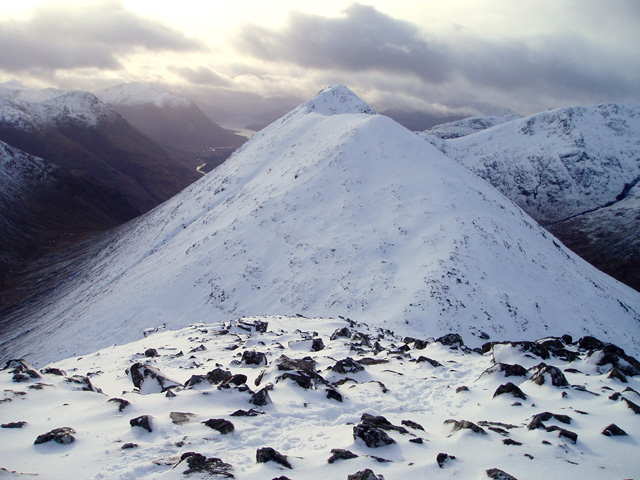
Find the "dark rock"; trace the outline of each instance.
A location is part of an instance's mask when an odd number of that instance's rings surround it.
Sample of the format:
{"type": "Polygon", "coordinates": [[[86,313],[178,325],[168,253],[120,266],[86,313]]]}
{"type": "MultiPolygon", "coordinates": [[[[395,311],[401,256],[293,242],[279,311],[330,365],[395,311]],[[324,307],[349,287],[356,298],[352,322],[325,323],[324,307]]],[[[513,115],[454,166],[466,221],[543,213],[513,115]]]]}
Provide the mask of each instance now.
{"type": "Polygon", "coordinates": [[[462,392],[469,391],[469,388],[466,386],[461,386],[456,388],[456,393],[460,393],[462,392]]]}
{"type": "Polygon", "coordinates": [[[210,419],[202,423],[213,429],[218,431],[222,434],[227,434],[234,431],[235,428],[232,422],[224,419],[210,419]]]}
{"type": "Polygon", "coordinates": [[[285,355],[281,355],[278,360],[277,368],[281,371],[291,371],[295,370],[310,373],[316,373],[316,362],[310,357],[305,357],[301,359],[291,359],[285,355]]]}
{"type": "Polygon", "coordinates": [[[635,414],[640,414],[640,406],[631,401],[626,398],[622,397],[622,401],[623,401],[626,403],[627,407],[631,409],[635,414]]]}
{"type": "Polygon", "coordinates": [[[126,371],[135,387],[139,389],[143,393],[146,391],[153,392],[157,389],[164,392],[169,388],[177,386],[182,386],[182,384],[171,379],[154,367],[140,363],[136,363],[129,367],[126,371]]]}
{"type": "Polygon", "coordinates": [[[572,335],[564,334],[561,338],[564,343],[568,345],[573,343],[572,335]]]}
{"type": "Polygon", "coordinates": [[[345,460],[359,457],[357,455],[348,450],[342,449],[332,449],[331,452],[332,456],[328,459],[328,463],[332,464],[338,460],[345,460]]]}
{"type": "Polygon", "coordinates": [[[167,389],[165,396],[168,398],[172,398],[177,396],[176,395],[171,389],[167,389]]]}
{"type": "Polygon", "coordinates": [[[419,437],[415,437],[417,438],[411,438],[409,441],[413,443],[419,444],[423,444],[423,439],[419,437]]]}
{"type": "Polygon", "coordinates": [[[45,434],[39,435],[33,444],[40,444],[45,443],[50,441],[54,441],[60,444],[69,444],[75,442],[75,437],[73,436],[76,432],[73,428],[69,427],[60,427],[62,428],[57,428],[50,431],[45,434]]]}
{"type": "Polygon", "coordinates": [[[204,384],[211,385],[205,375],[192,375],[184,384],[185,388],[191,388],[197,385],[204,384]]]}
{"type": "Polygon", "coordinates": [[[522,366],[518,364],[510,364],[498,363],[486,369],[482,374],[483,375],[487,374],[504,373],[504,377],[514,376],[518,376],[525,377],[527,374],[527,370],[522,366]]]}
{"type": "Polygon", "coordinates": [[[193,473],[205,473],[209,475],[222,476],[228,478],[235,478],[231,471],[234,468],[229,464],[224,462],[218,458],[208,458],[200,453],[190,452],[186,452],[181,457],[181,461],[186,461],[189,468],[182,473],[185,475],[189,475],[193,473]]]}
{"type": "Polygon", "coordinates": [[[527,429],[530,430],[542,428],[546,428],[542,422],[550,420],[553,416],[553,414],[549,412],[543,412],[533,416],[531,422],[528,424],[527,429]]]}
{"type": "Polygon", "coordinates": [[[503,444],[508,445],[516,446],[520,446],[523,444],[510,438],[505,438],[507,439],[503,439],[503,444]]]}
{"type": "Polygon", "coordinates": [[[317,352],[323,350],[325,347],[323,340],[319,337],[315,337],[317,338],[313,338],[311,346],[311,351],[317,352]]]}
{"type": "Polygon", "coordinates": [[[439,453],[436,458],[436,460],[440,468],[444,468],[445,463],[456,458],[455,456],[447,454],[448,453],[439,453]]]}
{"type": "Polygon", "coordinates": [[[288,477],[284,476],[278,476],[280,477],[275,477],[271,480],[292,480],[288,477]]]}
{"type": "Polygon", "coordinates": [[[339,402],[343,402],[343,397],[337,390],[330,388],[324,389],[327,393],[327,398],[338,401],[339,402]]]}
{"type": "Polygon", "coordinates": [[[98,393],[102,393],[102,390],[98,388],[93,386],[89,378],[85,376],[77,375],[65,378],[65,382],[79,386],[82,391],[89,391],[98,393]]]}
{"type": "Polygon", "coordinates": [[[204,344],[202,344],[197,347],[195,347],[187,352],[190,353],[195,353],[208,350],[204,344]]]}
{"type": "Polygon", "coordinates": [[[159,356],[159,354],[157,350],[153,348],[150,348],[145,350],[144,355],[147,357],[155,357],[159,356]]]}
{"type": "Polygon", "coordinates": [[[426,348],[428,346],[429,342],[425,340],[416,339],[414,342],[414,348],[418,350],[422,350],[426,348]]]}
{"type": "Polygon", "coordinates": [[[20,421],[16,422],[12,422],[3,424],[0,425],[1,428],[10,429],[20,429],[24,427],[28,423],[25,421],[20,421]]]}
{"type": "Polygon", "coordinates": [[[365,365],[366,366],[384,364],[389,363],[389,360],[385,359],[377,359],[369,357],[366,357],[359,360],[358,361],[361,365],[365,365]]]}
{"type": "Polygon", "coordinates": [[[486,475],[490,478],[496,480],[517,480],[516,478],[509,474],[501,470],[496,468],[494,468],[486,470],[486,475]]]}
{"type": "Polygon", "coordinates": [[[375,460],[380,463],[390,463],[393,461],[388,459],[387,459],[373,455],[369,455],[367,456],[375,460]]]}
{"type": "Polygon", "coordinates": [[[242,353],[241,363],[248,365],[256,365],[260,366],[263,365],[267,365],[267,358],[265,353],[251,350],[247,350],[242,353]]]}
{"type": "Polygon", "coordinates": [[[509,341],[505,342],[489,342],[482,345],[481,349],[482,353],[488,353],[496,345],[508,345],[523,353],[529,353],[537,356],[543,359],[547,359],[551,357],[549,351],[545,346],[535,342],[527,341],[513,342],[515,341],[509,341]]]}
{"type": "Polygon", "coordinates": [[[126,443],[122,445],[121,449],[125,450],[128,449],[133,449],[138,447],[138,444],[134,443],[126,443]]]}
{"type": "Polygon", "coordinates": [[[268,404],[273,403],[268,393],[269,387],[264,387],[257,392],[253,394],[250,403],[251,403],[257,406],[264,406],[268,404]]]}
{"type": "Polygon", "coordinates": [[[216,368],[206,374],[206,378],[209,383],[213,384],[217,384],[225,382],[232,377],[232,373],[227,370],[223,370],[220,368],[216,368]]]}
{"type": "Polygon", "coordinates": [[[538,385],[543,385],[545,382],[545,375],[549,375],[553,386],[560,387],[568,386],[569,385],[564,375],[561,370],[556,367],[548,365],[544,363],[541,363],[536,366],[529,369],[535,372],[530,380],[538,385]]]}
{"type": "Polygon", "coordinates": [[[360,332],[357,332],[352,335],[352,340],[354,341],[353,346],[366,347],[370,348],[372,347],[371,340],[369,336],[365,334],[360,332]]]}
{"type": "Polygon", "coordinates": [[[282,454],[270,447],[266,447],[262,448],[259,448],[256,453],[256,463],[265,463],[269,461],[275,462],[287,468],[292,469],[292,465],[288,462],[287,456],[282,454]]]}
{"type": "Polygon", "coordinates": [[[578,339],[578,347],[582,350],[594,350],[602,348],[604,344],[599,340],[594,337],[590,336],[586,336],[578,339]]]}
{"type": "Polygon", "coordinates": [[[341,374],[354,373],[364,370],[364,367],[350,357],[345,358],[345,359],[337,361],[335,365],[332,368],[333,371],[341,374]]]}
{"type": "Polygon", "coordinates": [[[134,418],[129,421],[131,427],[140,427],[150,432],[153,432],[151,417],[148,415],[143,415],[138,417],[134,418]]]}
{"type": "Polygon", "coordinates": [[[247,380],[247,376],[243,374],[234,374],[225,381],[224,380],[223,385],[234,385],[238,386],[246,384],[247,380]]]}
{"type": "Polygon", "coordinates": [[[455,348],[462,347],[464,343],[461,336],[455,333],[451,333],[438,338],[434,341],[443,345],[448,346],[451,348],[455,348]]]}
{"type": "Polygon", "coordinates": [[[391,430],[396,431],[402,434],[408,434],[409,432],[403,427],[394,425],[390,422],[383,416],[376,416],[366,413],[361,416],[361,424],[367,425],[385,430],[391,430]]]}
{"type": "Polygon", "coordinates": [[[442,365],[440,362],[424,356],[419,356],[417,360],[416,359],[416,363],[421,363],[426,362],[433,366],[434,367],[441,367],[442,365]]]}
{"type": "Polygon", "coordinates": [[[423,426],[416,422],[409,420],[403,420],[402,419],[401,424],[411,428],[413,429],[420,430],[424,431],[424,430],[423,426]]]}
{"type": "Polygon", "coordinates": [[[364,469],[366,470],[356,472],[355,474],[348,475],[347,480],[384,480],[384,477],[381,475],[376,475],[373,471],[369,469],[364,469]]]}
{"type": "Polygon", "coordinates": [[[196,416],[195,414],[187,412],[170,412],[169,416],[174,424],[178,425],[182,425],[190,422],[192,418],[196,416]]]}
{"type": "Polygon", "coordinates": [[[515,397],[525,400],[527,399],[527,397],[518,386],[510,382],[506,384],[500,385],[493,394],[493,398],[500,395],[505,394],[510,394],[515,397]]]}
{"type": "Polygon", "coordinates": [[[392,438],[388,436],[386,432],[382,429],[365,424],[359,424],[353,427],[353,433],[354,439],[361,438],[369,448],[376,448],[396,443],[392,438]]]}
{"type": "Polygon", "coordinates": [[[346,327],[341,327],[343,328],[336,329],[330,337],[330,340],[335,340],[339,338],[350,338],[351,336],[351,331],[346,327]]]}
{"type": "Polygon", "coordinates": [[[2,370],[10,369],[10,373],[16,374],[19,373],[25,374],[29,378],[33,379],[41,377],[40,374],[23,359],[11,359],[6,362],[5,366],[2,370]]]}
{"type": "Polygon", "coordinates": [[[48,367],[41,370],[41,373],[44,374],[60,376],[66,376],[66,372],[60,369],[51,367],[48,367]]]}
{"type": "Polygon", "coordinates": [[[628,383],[626,376],[616,367],[614,365],[609,372],[607,376],[607,378],[613,379],[617,379],[624,383],[628,383]]]}
{"type": "Polygon", "coordinates": [[[558,431],[558,436],[560,437],[564,437],[568,439],[573,443],[577,443],[577,439],[578,437],[577,433],[568,430],[555,426],[551,426],[546,428],[546,431],[549,432],[558,431]]]}
{"type": "Polygon", "coordinates": [[[560,422],[566,424],[570,424],[572,419],[568,415],[560,414],[553,414],[553,417],[560,422]]]}
{"type": "Polygon", "coordinates": [[[606,427],[605,428],[601,433],[602,435],[609,436],[626,436],[627,434],[626,432],[616,425],[612,423],[606,427]]]}
{"type": "Polygon", "coordinates": [[[128,406],[132,404],[128,401],[123,399],[117,398],[112,398],[108,400],[108,402],[113,403],[117,403],[118,405],[118,409],[121,413],[128,406]]]}
{"type": "Polygon", "coordinates": [[[444,424],[453,424],[452,434],[459,430],[468,429],[475,433],[479,433],[485,435],[486,435],[486,431],[482,428],[472,422],[465,420],[458,421],[453,419],[445,420],[444,424]]]}
{"type": "Polygon", "coordinates": [[[25,373],[19,372],[15,372],[12,377],[12,381],[15,383],[22,383],[30,381],[32,379],[25,373]]]}
{"type": "Polygon", "coordinates": [[[601,348],[589,352],[588,358],[592,358],[597,359],[596,363],[598,366],[602,366],[610,364],[622,373],[622,375],[633,376],[640,374],[640,362],[633,357],[626,354],[624,350],[612,344],[606,343],[601,348]]]}
{"type": "Polygon", "coordinates": [[[246,410],[239,409],[232,413],[230,416],[246,416],[251,417],[263,414],[265,413],[254,409],[246,410]]]}

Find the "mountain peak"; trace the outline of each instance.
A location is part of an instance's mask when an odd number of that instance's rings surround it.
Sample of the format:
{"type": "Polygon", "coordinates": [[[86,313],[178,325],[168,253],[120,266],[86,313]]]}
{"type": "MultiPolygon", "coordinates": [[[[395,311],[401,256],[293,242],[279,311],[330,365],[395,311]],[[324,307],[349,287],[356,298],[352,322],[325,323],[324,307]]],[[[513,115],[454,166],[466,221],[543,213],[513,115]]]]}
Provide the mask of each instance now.
{"type": "Polygon", "coordinates": [[[357,114],[362,113],[375,115],[377,112],[344,85],[338,84],[326,87],[319,92],[316,97],[302,105],[306,111],[319,113],[325,115],[332,115],[349,113],[353,113],[357,114]]]}

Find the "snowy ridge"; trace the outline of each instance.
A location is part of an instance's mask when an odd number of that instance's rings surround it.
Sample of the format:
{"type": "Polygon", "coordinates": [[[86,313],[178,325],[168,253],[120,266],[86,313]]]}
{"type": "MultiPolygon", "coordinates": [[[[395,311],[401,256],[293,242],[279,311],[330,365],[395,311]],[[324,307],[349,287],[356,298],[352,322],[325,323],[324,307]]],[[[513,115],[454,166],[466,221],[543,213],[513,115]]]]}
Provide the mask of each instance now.
{"type": "Polygon", "coordinates": [[[94,93],[104,102],[116,106],[121,105],[125,105],[129,106],[151,104],[161,108],[170,108],[189,107],[193,103],[184,98],[173,95],[161,86],[148,82],[131,82],[104,89],[94,93]]]}
{"type": "Polygon", "coordinates": [[[2,336],[6,356],[28,356],[38,363],[136,339],[140,328],[164,323],[176,329],[196,320],[228,319],[247,315],[300,313],[311,316],[344,316],[391,328],[404,335],[439,335],[453,331],[468,336],[470,345],[497,338],[537,338],[568,333],[576,337],[591,334],[619,344],[632,353],[639,351],[640,295],[580,260],[501,194],[407,130],[384,116],[355,113],[324,115],[299,109],[257,134],[220,167],[153,211],[120,229],[88,260],[79,263],[71,280],[21,319],[24,331],[2,336]]]}
{"type": "Polygon", "coordinates": [[[16,197],[41,185],[51,182],[51,176],[59,167],[53,165],[39,158],[28,154],[10,146],[5,143],[0,141],[0,183],[3,187],[0,191],[0,198],[5,202],[9,202],[16,197]]]}
{"type": "Polygon", "coordinates": [[[351,114],[356,114],[361,113],[374,115],[378,113],[353,93],[353,92],[343,85],[338,85],[340,84],[327,87],[320,91],[315,98],[303,104],[292,112],[315,112],[322,115],[351,114]]]}
{"type": "Polygon", "coordinates": [[[467,136],[435,143],[449,156],[478,174],[544,224],[558,221],[602,207],[623,197],[640,177],[640,104],[605,104],[593,107],[577,107],[557,109],[517,120],[467,136]]]}
{"type": "Polygon", "coordinates": [[[521,115],[514,113],[510,113],[505,115],[485,115],[475,116],[456,121],[438,125],[423,132],[425,136],[431,135],[441,139],[453,139],[469,135],[499,125],[521,118],[521,115]]]}
{"type": "Polygon", "coordinates": [[[464,346],[464,339],[451,334],[440,338],[402,338],[391,332],[348,320],[269,316],[195,325],[176,331],[157,330],[136,342],[112,347],[81,357],[62,360],[37,371],[23,360],[10,361],[0,372],[0,409],[3,421],[0,430],[0,474],[9,478],[36,475],[52,480],[66,479],[71,470],[78,478],[141,479],[221,478],[271,480],[275,478],[342,479],[370,469],[373,474],[350,479],[542,479],[546,478],[610,480],[634,477],[638,470],[637,448],[640,407],[640,363],[619,348],[592,338],[546,338],[538,341],[488,344],[475,351],[464,346]]]}

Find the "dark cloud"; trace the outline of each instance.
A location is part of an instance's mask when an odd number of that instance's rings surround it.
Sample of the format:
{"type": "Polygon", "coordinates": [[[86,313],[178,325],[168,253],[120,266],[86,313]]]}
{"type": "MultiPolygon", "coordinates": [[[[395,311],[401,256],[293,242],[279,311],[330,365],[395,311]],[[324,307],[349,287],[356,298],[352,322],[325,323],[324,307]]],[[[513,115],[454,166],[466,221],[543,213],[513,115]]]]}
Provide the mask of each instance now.
{"type": "Polygon", "coordinates": [[[192,84],[200,85],[219,86],[223,87],[232,85],[232,81],[209,68],[204,66],[200,66],[196,68],[184,67],[170,67],[169,70],[177,73],[192,84]]]}
{"type": "Polygon", "coordinates": [[[451,66],[443,47],[422,37],[418,28],[411,23],[395,19],[378,11],[373,7],[353,3],[340,18],[328,18],[296,12],[290,13],[288,25],[282,30],[270,30],[253,24],[242,27],[238,40],[240,49],[256,57],[274,61],[287,61],[306,67],[343,69],[349,71],[385,70],[398,73],[409,72],[429,81],[439,82],[446,79],[451,66]]]}
{"type": "Polygon", "coordinates": [[[0,23],[0,69],[7,71],[18,71],[35,70],[48,71],[64,69],[95,67],[105,69],[116,69],[121,67],[119,56],[142,49],[150,51],[190,51],[205,50],[203,44],[187,37],[182,33],[153,20],[147,19],[125,9],[119,1],[106,1],[98,4],[93,3],[82,7],[60,4],[56,6],[47,5],[34,10],[31,17],[25,20],[6,20],[0,23]]]}
{"type": "MultiPolygon", "coordinates": [[[[289,63],[308,68],[339,72],[346,76],[361,72],[379,72],[397,78],[411,76],[424,85],[433,85],[443,91],[455,86],[458,95],[467,95],[479,99],[492,92],[510,93],[513,99],[522,93],[534,102],[533,97],[571,101],[590,98],[621,100],[637,97],[640,78],[640,60],[611,50],[611,45],[597,44],[593,30],[578,28],[580,24],[570,25],[564,30],[533,38],[522,37],[497,40],[461,29],[454,34],[429,39],[428,32],[409,22],[392,18],[372,7],[355,3],[348,7],[340,17],[324,17],[297,12],[290,14],[285,28],[269,29],[253,25],[243,26],[236,42],[241,51],[263,60],[289,63]]],[[[583,3],[575,15],[576,21],[596,23],[602,11],[602,4],[590,1],[583,3]]],[[[632,3],[620,0],[620,4],[629,7],[612,15],[619,16],[630,10],[637,11],[632,3]]],[[[630,21],[620,18],[619,25],[628,25],[630,21]]],[[[456,91],[445,100],[451,102],[456,91]]]]}

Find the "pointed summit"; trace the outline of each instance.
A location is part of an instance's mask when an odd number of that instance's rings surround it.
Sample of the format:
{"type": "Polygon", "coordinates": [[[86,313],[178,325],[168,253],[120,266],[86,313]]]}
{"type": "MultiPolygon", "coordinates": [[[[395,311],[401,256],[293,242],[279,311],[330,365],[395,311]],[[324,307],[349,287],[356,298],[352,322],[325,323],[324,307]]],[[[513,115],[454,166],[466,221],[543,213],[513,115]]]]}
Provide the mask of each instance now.
{"type": "Polygon", "coordinates": [[[362,113],[376,115],[376,111],[363,101],[354,93],[350,89],[343,85],[337,84],[325,88],[318,93],[316,97],[300,106],[299,108],[303,109],[309,112],[315,112],[327,116],[332,115],[349,113],[356,114],[362,113]]]}

